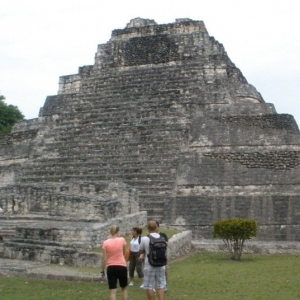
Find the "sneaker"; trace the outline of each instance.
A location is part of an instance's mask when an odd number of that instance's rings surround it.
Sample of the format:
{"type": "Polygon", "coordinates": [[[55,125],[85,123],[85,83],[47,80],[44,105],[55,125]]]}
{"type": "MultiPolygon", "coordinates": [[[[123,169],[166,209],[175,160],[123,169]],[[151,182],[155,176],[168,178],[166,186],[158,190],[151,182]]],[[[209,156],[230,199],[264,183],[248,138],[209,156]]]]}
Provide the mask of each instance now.
{"type": "Polygon", "coordinates": [[[140,287],[140,288],[144,288],[144,284],[143,283],[140,287]]]}
{"type": "Polygon", "coordinates": [[[129,286],[134,286],[134,282],[132,281],[130,281],[129,286]]]}

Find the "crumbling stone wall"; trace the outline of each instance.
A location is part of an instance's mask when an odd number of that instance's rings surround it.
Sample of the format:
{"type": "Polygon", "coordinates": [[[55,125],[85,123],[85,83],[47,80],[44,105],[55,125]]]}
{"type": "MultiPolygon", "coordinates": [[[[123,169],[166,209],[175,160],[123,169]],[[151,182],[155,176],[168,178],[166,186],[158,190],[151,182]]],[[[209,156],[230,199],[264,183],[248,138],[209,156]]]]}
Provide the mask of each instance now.
{"type": "Polygon", "coordinates": [[[189,229],[188,231],[184,231],[180,233],[176,234],[169,239],[167,253],[168,261],[181,257],[190,253],[192,245],[192,233],[189,229]]]}
{"type": "Polygon", "coordinates": [[[215,119],[225,124],[230,123],[237,126],[247,126],[251,127],[255,126],[259,127],[263,129],[267,128],[276,129],[280,129],[285,130],[291,133],[298,133],[298,127],[291,115],[283,114],[279,115],[269,114],[271,115],[251,116],[239,116],[215,117],[215,119]]]}
{"type": "Polygon", "coordinates": [[[222,159],[229,163],[236,162],[246,166],[248,168],[263,168],[277,170],[285,170],[285,169],[289,170],[296,167],[300,164],[300,151],[273,151],[264,153],[258,152],[254,152],[250,153],[246,152],[222,153],[204,153],[203,155],[211,158],[218,159],[222,159]]]}
{"type": "MultiPolygon", "coordinates": [[[[134,214],[130,214],[120,217],[110,219],[106,222],[99,222],[88,220],[78,221],[56,217],[51,219],[37,220],[30,224],[21,227],[17,227],[16,232],[16,237],[9,241],[5,242],[4,247],[4,257],[8,258],[37,261],[48,263],[59,264],[57,263],[79,266],[90,266],[92,261],[100,257],[88,251],[102,245],[103,241],[109,237],[109,229],[112,224],[119,224],[122,235],[130,232],[132,227],[137,226],[144,226],[147,216],[146,212],[139,212],[134,214]]],[[[101,263],[97,261],[98,267],[101,263]]]]}
{"type": "Polygon", "coordinates": [[[138,200],[136,190],[121,183],[97,182],[98,183],[88,182],[76,182],[78,183],[61,184],[55,185],[51,184],[21,185],[10,185],[0,189],[0,204],[7,214],[17,215],[38,214],[42,214],[52,216],[62,216],[79,220],[96,220],[100,223],[116,217],[128,214],[139,212],[138,200]]]}

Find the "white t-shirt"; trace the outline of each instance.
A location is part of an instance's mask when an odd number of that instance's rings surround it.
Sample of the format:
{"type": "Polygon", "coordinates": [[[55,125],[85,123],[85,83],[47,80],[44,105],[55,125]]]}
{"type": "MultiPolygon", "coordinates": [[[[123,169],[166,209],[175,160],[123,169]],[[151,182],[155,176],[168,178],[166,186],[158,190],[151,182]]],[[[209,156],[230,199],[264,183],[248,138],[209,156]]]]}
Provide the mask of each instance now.
{"type": "MultiPolygon", "coordinates": [[[[148,259],[148,255],[150,251],[150,245],[149,247],[150,240],[148,236],[144,236],[146,237],[142,237],[141,242],[139,249],[141,250],[145,250],[145,262],[144,269],[146,269],[152,267],[149,263],[148,259]]],[[[154,238],[158,238],[161,236],[157,233],[150,233],[154,238]]],[[[165,268],[165,266],[164,266],[160,268],[165,268]]],[[[153,267],[156,268],[158,267],[153,267]]]]}
{"type": "Polygon", "coordinates": [[[139,238],[138,236],[135,240],[134,237],[130,242],[130,248],[131,252],[139,252],[139,244],[140,246],[139,242],[139,238]]]}

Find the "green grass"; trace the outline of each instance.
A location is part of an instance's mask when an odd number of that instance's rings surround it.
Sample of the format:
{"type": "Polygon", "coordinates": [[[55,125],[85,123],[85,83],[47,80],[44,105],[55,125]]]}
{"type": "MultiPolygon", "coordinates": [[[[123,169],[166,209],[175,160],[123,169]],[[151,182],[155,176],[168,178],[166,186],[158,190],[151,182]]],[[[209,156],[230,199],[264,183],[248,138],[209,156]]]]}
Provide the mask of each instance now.
{"type": "MultiPolygon", "coordinates": [[[[244,255],[241,262],[229,261],[228,254],[195,253],[187,258],[170,264],[168,269],[169,273],[169,290],[165,298],[169,300],[180,300],[184,299],[195,300],[230,300],[291,300],[300,299],[300,290],[299,286],[300,278],[300,257],[289,255],[244,255]]],[[[108,286],[104,283],[79,283],[75,282],[35,280],[24,278],[0,277],[0,299],[7,300],[70,300],[89,299],[102,300],[109,299],[108,286]]],[[[139,282],[136,278],[136,285],[129,289],[129,300],[141,300],[146,299],[144,291],[139,288],[139,282]]]]}
{"type": "MultiPolygon", "coordinates": [[[[53,265],[54,264],[48,264],[50,265],[46,265],[46,267],[50,267],[53,269],[57,269],[61,271],[62,273],[64,269],[66,269],[71,270],[75,272],[85,273],[93,275],[99,275],[100,273],[100,272],[99,268],[89,267],[82,267],[66,265],[61,265],[57,264],[53,265]]],[[[1,296],[0,299],[1,300],[1,296]]]]}

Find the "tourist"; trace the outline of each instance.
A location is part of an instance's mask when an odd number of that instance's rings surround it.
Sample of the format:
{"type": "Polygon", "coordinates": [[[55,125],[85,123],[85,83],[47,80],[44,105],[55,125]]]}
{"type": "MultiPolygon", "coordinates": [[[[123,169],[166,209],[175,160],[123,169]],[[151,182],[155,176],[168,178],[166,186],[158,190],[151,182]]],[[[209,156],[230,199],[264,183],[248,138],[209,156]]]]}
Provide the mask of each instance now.
{"type": "Polygon", "coordinates": [[[129,269],[129,273],[130,281],[129,286],[133,286],[134,284],[133,280],[134,274],[135,269],[139,277],[142,281],[142,285],[139,287],[143,288],[143,281],[144,277],[143,270],[143,261],[138,260],[139,256],[139,248],[141,241],[142,228],[135,227],[133,228],[132,229],[132,239],[130,243],[130,254],[129,269]]]}
{"type": "Polygon", "coordinates": [[[117,281],[119,281],[119,284],[122,289],[122,300],[128,300],[127,283],[127,265],[125,261],[124,255],[126,250],[126,242],[124,238],[120,236],[119,226],[112,225],[110,229],[111,238],[108,239],[103,242],[102,271],[102,276],[104,279],[105,273],[105,268],[107,268],[107,278],[110,291],[110,300],[116,300],[117,286],[117,281]]]}
{"type": "MultiPolygon", "coordinates": [[[[142,238],[140,246],[140,254],[139,258],[141,261],[145,260],[144,273],[144,283],[143,287],[146,291],[148,300],[153,300],[155,296],[155,287],[157,288],[157,292],[159,300],[164,300],[165,276],[165,266],[157,267],[151,266],[148,260],[148,256],[150,252],[150,237],[146,236],[142,238]]],[[[149,220],[147,227],[149,234],[155,238],[159,238],[161,236],[157,232],[157,223],[153,220],[149,220]]]]}
{"type": "MultiPolygon", "coordinates": [[[[157,233],[165,239],[168,244],[168,238],[166,234],[162,232],[160,232],[159,223],[160,222],[156,221],[157,229],[157,233]]],[[[165,286],[164,288],[165,292],[168,290],[167,285],[168,274],[167,269],[167,264],[165,267],[165,286]]]]}
{"type": "MultiPolygon", "coordinates": [[[[0,207],[0,215],[3,215],[4,213],[3,209],[0,207]]],[[[4,236],[0,235],[0,242],[3,242],[3,237],[4,236]]],[[[1,223],[0,224],[0,232],[2,230],[1,223]]]]}

